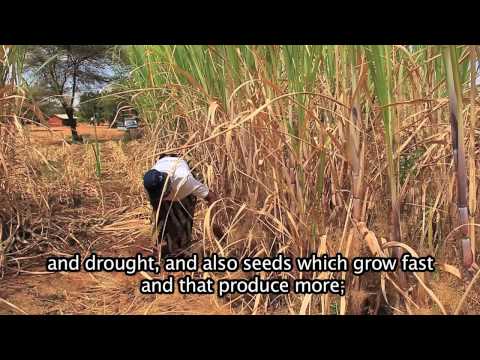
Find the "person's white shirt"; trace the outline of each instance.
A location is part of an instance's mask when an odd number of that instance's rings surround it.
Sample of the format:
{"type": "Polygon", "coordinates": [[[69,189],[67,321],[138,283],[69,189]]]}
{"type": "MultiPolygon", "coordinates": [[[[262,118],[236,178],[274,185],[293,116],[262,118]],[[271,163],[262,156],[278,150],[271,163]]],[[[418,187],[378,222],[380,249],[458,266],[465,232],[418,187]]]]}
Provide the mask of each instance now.
{"type": "Polygon", "coordinates": [[[172,201],[178,201],[183,199],[192,194],[197,197],[204,198],[208,195],[209,191],[208,187],[194,178],[186,161],[177,157],[166,156],[157,161],[153,168],[158,171],[163,172],[168,174],[171,182],[171,190],[168,196],[165,197],[165,200],[172,201]]]}

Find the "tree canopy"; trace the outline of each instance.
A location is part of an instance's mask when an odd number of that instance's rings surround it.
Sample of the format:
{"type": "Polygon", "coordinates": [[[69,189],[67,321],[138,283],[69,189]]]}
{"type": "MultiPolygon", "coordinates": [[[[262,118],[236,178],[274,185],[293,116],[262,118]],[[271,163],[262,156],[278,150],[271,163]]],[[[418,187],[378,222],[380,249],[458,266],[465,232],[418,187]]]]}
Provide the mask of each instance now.
{"type": "Polygon", "coordinates": [[[80,120],[88,120],[95,116],[97,121],[112,121],[115,116],[122,101],[122,99],[114,94],[114,91],[109,91],[95,92],[91,91],[82,93],[80,98],[79,113],[80,120]]]}
{"type": "Polygon", "coordinates": [[[107,45],[37,45],[27,47],[26,56],[26,79],[41,93],[41,97],[58,103],[68,116],[73,140],[81,140],[76,131],[76,121],[74,117],[74,102],[79,93],[85,91],[93,91],[106,84],[119,78],[122,74],[122,67],[118,57],[113,56],[113,46],[107,45]]]}

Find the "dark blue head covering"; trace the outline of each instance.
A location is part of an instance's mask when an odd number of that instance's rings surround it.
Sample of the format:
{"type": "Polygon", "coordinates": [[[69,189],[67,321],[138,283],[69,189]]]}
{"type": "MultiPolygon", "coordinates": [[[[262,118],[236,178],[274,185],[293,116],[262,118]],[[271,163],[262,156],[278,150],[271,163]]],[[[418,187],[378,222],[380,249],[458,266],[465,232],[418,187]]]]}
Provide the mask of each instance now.
{"type": "MultiPolygon", "coordinates": [[[[151,198],[156,198],[161,196],[164,187],[167,180],[168,174],[164,173],[165,172],[160,172],[154,169],[151,169],[145,173],[143,181],[144,181],[144,186],[151,198]]],[[[168,195],[169,191],[169,185],[168,183],[164,196],[168,195]]]]}

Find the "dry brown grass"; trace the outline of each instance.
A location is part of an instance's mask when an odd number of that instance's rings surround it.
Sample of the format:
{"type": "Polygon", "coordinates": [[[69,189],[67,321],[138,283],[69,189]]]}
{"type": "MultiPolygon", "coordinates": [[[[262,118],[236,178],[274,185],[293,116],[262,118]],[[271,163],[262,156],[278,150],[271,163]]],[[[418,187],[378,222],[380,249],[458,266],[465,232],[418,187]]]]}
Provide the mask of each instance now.
{"type": "MultiPolygon", "coordinates": [[[[151,256],[152,245],[150,236],[149,211],[141,181],[143,172],[142,166],[134,163],[135,156],[139,156],[138,148],[144,146],[136,142],[125,144],[112,140],[101,145],[104,162],[102,179],[95,178],[94,159],[91,148],[85,145],[55,145],[35,144],[35,152],[19,151],[16,156],[24,166],[17,168],[11,179],[24,183],[33,182],[31,186],[9,192],[15,200],[18,217],[22,221],[11,232],[12,244],[5,254],[5,261],[2,267],[4,275],[0,292],[0,313],[52,314],[181,314],[230,313],[229,308],[217,303],[212,297],[186,296],[178,294],[158,296],[139,294],[140,273],[133,277],[117,273],[46,273],[44,265],[47,256],[70,256],[77,252],[85,256],[92,252],[112,256],[134,256],[138,251],[151,256]]],[[[22,143],[20,138],[17,145],[22,143]]],[[[27,142],[30,150],[31,143],[27,142]]]]}
{"type": "MultiPolygon", "coordinates": [[[[35,151],[31,151],[31,142],[17,138],[16,164],[21,164],[11,174],[10,185],[20,182],[25,185],[23,189],[10,190],[10,194],[15,201],[18,218],[22,220],[15,234],[16,238],[6,257],[0,297],[8,302],[0,305],[3,313],[20,313],[12,305],[28,313],[136,314],[225,313],[235,312],[248,313],[296,313],[303,307],[305,313],[325,313],[340,312],[340,299],[330,296],[305,298],[290,296],[283,299],[272,296],[237,296],[221,302],[213,296],[148,296],[137,293],[141,275],[131,278],[117,274],[44,274],[43,262],[47,255],[70,255],[77,251],[85,255],[93,251],[114,256],[132,255],[138,251],[148,254],[151,249],[149,211],[142,185],[141,176],[152,160],[148,156],[150,138],[132,142],[110,141],[101,144],[103,160],[103,175],[99,180],[95,175],[93,150],[87,145],[35,145],[35,151]],[[31,234],[29,238],[23,239],[25,233],[31,234]]],[[[272,238],[278,231],[285,236],[285,246],[293,246],[292,238],[303,225],[289,221],[285,227],[273,218],[266,209],[259,210],[234,200],[224,199],[222,203],[210,210],[201,205],[196,218],[194,235],[201,252],[222,252],[226,255],[245,256],[260,256],[272,254],[272,238]],[[228,230],[226,238],[217,243],[204,226],[215,213],[228,230]]],[[[452,275],[444,274],[441,279],[430,281],[431,287],[449,313],[453,311],[465,289],[460,281],[451,285],[452,275]],[[450,286],[458,295],[445,292],[450,286]]],[[[350,234],[342,234],[343,224],[336,229],[330,227],[329,235],[322,238],[317,249],[319,253],[327,252],[332,255],[339,249],[346,249],[350,234]]],[[[365,310],[365,300],[372,302],[370,311],[375,308],[375,285],[378,281],[372,277],[369,291],[351,289],[347,311],[361,313],[365,310]]],[[[467,313],[476,313],[477,289],[471,293],[463,311],[467,313]]],[[[438,313],[439,309],[431,304],[412,311],[438,313]]],[[[224,274],[225,277],[236,278],[246,276],[241,274],[224,274]]],[[[201,163],[205,168],[204,177],[208,178],[208,164],[201,163]]]]}

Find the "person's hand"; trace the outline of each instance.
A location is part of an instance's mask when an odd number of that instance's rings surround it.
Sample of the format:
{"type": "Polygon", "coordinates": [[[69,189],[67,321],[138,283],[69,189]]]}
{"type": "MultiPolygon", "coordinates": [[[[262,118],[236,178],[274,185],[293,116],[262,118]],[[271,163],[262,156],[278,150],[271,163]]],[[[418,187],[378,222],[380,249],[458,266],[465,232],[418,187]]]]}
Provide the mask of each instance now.
{"type": "Polygon", "coordinates": [[[211,204],[219,199],[218,195],[212,191],[209,191],[209,192],[205,199],[210,206],[211,204]]]}

